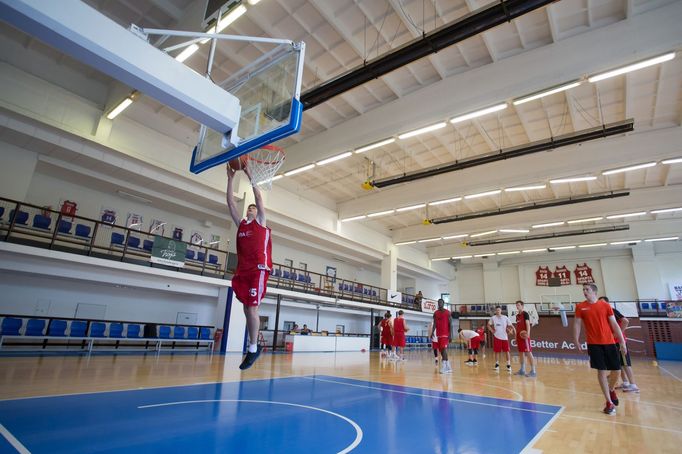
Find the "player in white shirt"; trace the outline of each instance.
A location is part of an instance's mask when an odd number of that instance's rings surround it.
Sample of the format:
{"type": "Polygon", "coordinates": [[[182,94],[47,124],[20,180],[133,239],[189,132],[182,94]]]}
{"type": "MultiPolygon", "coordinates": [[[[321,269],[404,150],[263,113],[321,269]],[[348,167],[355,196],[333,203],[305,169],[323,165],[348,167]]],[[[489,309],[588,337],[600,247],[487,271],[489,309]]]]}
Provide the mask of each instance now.
{"type": "Polygon", "coordinates": [[[502,308],[498,305],[495,309],[495,314],[490,319],[488,323],[488,329],[492,332],[494,337],[493,342],[493,347],[495,359],[495,365],[494,370],[499,373],[499,357],[501,352],[505,352],[507,360],[506,368],[509,373],[512,373],[511,364],[510,348],[509,345],[508,334],[515,334],[515,330],[510,320],[506,315],[502,315],[502,308]]]}
{"type": "Polygon", "coordinates": [[[469,359],[464,363],[470,366],[477,366],[478,364],[477,359],[478,351],[480,344],[480,340],[479,333],[472,330],[468,330],[458,329],[459,338],[467,342],[467,347],[468,349],[469,359]]]}

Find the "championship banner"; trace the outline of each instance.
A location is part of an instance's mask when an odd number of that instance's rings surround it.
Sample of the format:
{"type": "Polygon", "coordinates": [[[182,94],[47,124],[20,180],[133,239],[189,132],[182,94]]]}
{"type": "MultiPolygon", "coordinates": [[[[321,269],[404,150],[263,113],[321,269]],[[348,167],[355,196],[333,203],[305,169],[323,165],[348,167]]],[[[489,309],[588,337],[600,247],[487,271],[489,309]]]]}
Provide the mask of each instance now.
{"type": "Polygon", "coordinates": [[[402,301],[402,293],[397,291],[392,290],[388,290],[387,295],[387,300],[388,302],[397,303],[401,303],[402,301]]]}
{"type": "Polygon", "coordinates": [[[559,278],[560,282],[560,285],[571,285],[571,274],[569,270],[564,266],[556,266],[553,275],[554,278],[559,278]]]}
{"type": "Polygon", "coordinates": [[[159,236],[155,236],[150,260],[151,262],[176,267],[184,267],[187,244],[183,242],[177,242],[173,240],[159,236]]]}
{"type": "Polygon", "coordinates": [[[583,265],[576,264],[576,268],[575,268],[574,272],[576,279],[576,284],[580,285],[585,284],[591,284],[595,283],[592,275],[592,271],[590,267],[583,263],[583,265]]]}
{"type": "Polygon", "coordinates": [[[421,304],[421,308],[422,312],[427,313],[434,313],[437,309],[437,302],[433,300],[428,300],[424,298],[423,297],[421,304]]]}
{"type": "Polygon", "coordinates": [[[552,274],[548,267],[544,267],[540,266],[536,272],[536,286],[549,286],[549,279],[552,274]]]}
{"type": "Polygon", "coordinates": [[[674,301],[682,301],[682,282],[670,282],[669,285],[670,295],[670,299],[674,301]]]}

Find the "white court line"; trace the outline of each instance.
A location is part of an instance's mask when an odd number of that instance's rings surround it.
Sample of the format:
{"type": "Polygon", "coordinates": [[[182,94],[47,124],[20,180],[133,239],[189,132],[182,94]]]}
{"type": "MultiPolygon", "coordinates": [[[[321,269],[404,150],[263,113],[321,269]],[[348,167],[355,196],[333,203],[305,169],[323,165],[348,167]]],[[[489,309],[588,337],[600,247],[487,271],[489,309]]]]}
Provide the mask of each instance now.
{"type": "Polygon", "coordinates": [[[334,412],[320,408],[299,404],[284,402],[260,400],[225,399],[220,399],[218,400],[202,400],[188,401],[170,402],[166,403],[141,406],[136,407],[142,409],[198,403],[225,402],[233,402],[260,403],[282,405],[290,406],[314,410],[333,415],[344,420],[353,426],[356,432],[356,437],[352,443],[338,453],[341,454],[345,454],[351,451],[361,443],[363,436],[363,432],[359,425],[349,418],[334,412]]]}
{"type": "Polygon", "coordinates": [[[542,452],[531,447],[537,442],[537,441],[548,429],[557,418],[562,414],[564,408],[563,405],[560,409],[543,427],[526,445],[524,449],[521,452],[521,454],[531,454],[537,452],[542,452]]]}
{"type": "MultiPolygon", "coordinates": [[[[452,381],[460,381],[466,383],[474,383],[478,385],[483,386],[501,389],[513,394],[518,397],[518,401],[523,401],[523,396],[519,393],[510,389],[501,386],[485,384],[474,380],[468,380],[460,378],[455,378],[450,376],[452,381]]],[[[410,373],[410,377],[434,377],[430,374],[414,373],[410,373]]],[[[478,397],[490,397],[488,396],[477,396],[478,397]]],[[[490,398],[496,398],[495,396],[490,398]]]]}
{"type": "Polygon", "coordinates": [[[671,372],[669,371],[665,368],[659,364],[658,367],[665,372],[669,374],[675,379],[681,382],[682,382],[682,379],[681,379],[671,372]]]}
{"type": "Polygon", "coordinates": [[[0,435],[4,436],[11,445],[21,454],[30,454],[30,451],[10,433],[4,426],[5,425],[0,424],[0,435]]]}
{"type": "MultiPolygon", "coordinates": [[[[638,404],[646,405],[659,406],[676,410],[682,411],[682,407],[680,406],[671,405],[655,402],[640,400],[631,400],[627,399],[626,401],[638,404]]],[[[554,389],[562,391],[569,393],[577,393],[590,395],[597,396],[603,396],[603,393],[597,393],[581,391],[567,389],[563,388],[548,386],[543,386],[546,388],[554,389]]],[[[627,395],[631,393],[623,393],[623,395],[627,395]]],[[[635,396],[640,394],[634,393],[635,396]]]]}
{"type": "MultiPolygon", "coordinates": [[[[471,401],[467,400],[422,394],[396,390],[387,389],[376,387],[348,383],[332,380],[322,379],[315,377],[301,377],[324,382],[335,383],[349,386],[365,388],[380,391],[410,395],[421,397],[459,402],[470,404],[494,407],[499,408],[505,408],[513,410],[524,411],[543,414],[553,415],[555,413],[543,411],[502,405],[471,401]]],[[[475,397],[482,397],[488,399],[496,399],[491,397],[479,396],[472,396],[475,397]]],[[[425,390],[434,392],[438,392],[440,391],[426,389],[425,390]]],[[[379,384],[390,385],[386,383],[381,383],[379,384]]]]}
{"type": "Polygon", "coordinates": [[[630,423],[616,421],[612,421],[607,419],[601,419],[585,417],[581,416],[569,415],[562,415],[565,417],[605,423],[624,425],[628,426],[648,429],[669,432],[677,434],[682,434],[682,431],[654,426],[650,426],[646,425],[630,423]]]}
{"type": "Polygon", "coordinates": [[[294,378],[309,378],[306,376],[291,375],[293,376],[280,377],[260,378],[249,379],[245,380],[241,379],[229,381],[203,382],[166,386],[154,386],[119,389],[112,390],[94,391],[79,393],[76,392],[72,393],[45,395],[20,397],[0,399],[0,402],[9,401],[35,399],[44,398],[61,397],[76,396],[93,395],[105,393],[109,393],[133,391],[147,390],[171,388],[191,386],[196,386],[226,383],[235,383],[250,382],[262,380],[270,380],[294,378]]]}

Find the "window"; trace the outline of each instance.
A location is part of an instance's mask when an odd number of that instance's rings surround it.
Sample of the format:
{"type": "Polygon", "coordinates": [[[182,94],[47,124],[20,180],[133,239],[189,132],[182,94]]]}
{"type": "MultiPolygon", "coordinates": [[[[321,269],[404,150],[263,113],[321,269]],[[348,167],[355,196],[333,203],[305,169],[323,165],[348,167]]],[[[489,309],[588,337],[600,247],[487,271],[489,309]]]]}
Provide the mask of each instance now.
{"type": "Polygon", "coordinates": [[[307,263],[301,262],[299,262],[299,269],[304,270],[302,271],[307,271],[307,263]]]}
{"type": "Polygon", "coordinates": [[[443,299],[446,304],[449,304],[450,302],[450,293],[441,293],[441,299],[443,299]]]}
{"type": "Polygon", "coordinates": [[[259,329],[262,330],[267,330],[268,328],[269,317],[267,316],[260,316],[260,325],[259,329]]]}
{"type": "Polygon", "coordinates": [[[293,331],[295,323],[296,322],[290,321],[284,321],[283,324],[283,331],[290,332],[288,331],[293,331]]]}
{"type": "Polygon", "coordinates": [[[292,268],[293,268],[293,260],[289,259],[284,259],[284,263],[285,267],[292,268]]]}

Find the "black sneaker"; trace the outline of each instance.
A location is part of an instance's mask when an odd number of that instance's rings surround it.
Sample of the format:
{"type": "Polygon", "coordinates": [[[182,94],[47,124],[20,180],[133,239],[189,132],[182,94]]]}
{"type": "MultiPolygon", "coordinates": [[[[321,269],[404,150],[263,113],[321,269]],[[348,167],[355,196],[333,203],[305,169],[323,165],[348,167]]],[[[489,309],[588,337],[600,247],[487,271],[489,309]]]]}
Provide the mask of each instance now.
{"type": "Polygon", "coordinates": [[[255,353],[247,352],[242,362],[239,367],[239,369],[244,370],[248,369],[249,368],[253,365],[258,358],[262,350],[262,348],[259,344],[255,353]]]}

